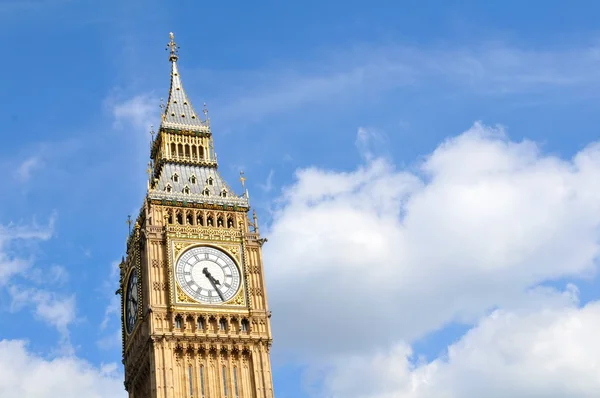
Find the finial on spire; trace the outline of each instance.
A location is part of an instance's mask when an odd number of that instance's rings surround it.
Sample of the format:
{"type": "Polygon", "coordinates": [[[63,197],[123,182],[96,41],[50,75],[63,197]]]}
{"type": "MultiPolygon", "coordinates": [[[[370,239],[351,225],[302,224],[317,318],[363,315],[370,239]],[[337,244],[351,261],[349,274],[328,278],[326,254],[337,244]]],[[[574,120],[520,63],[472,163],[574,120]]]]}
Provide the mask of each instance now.
{"type": "Polygon", "coordinates": [[[132,218],[131,220],[131,215],[129,215],[127,216],[127,220],[126,222],[128,226],[129,230],[129,234],[131,234],[131,226],[133,222],[132,218]]]}
{"type": "Polygon", "coordinates": [[[204,103],[204,107],[203,111],[205,118],[205,125],[209,127],[210,127],[210,118],[208,116],[208,111],[206,103],[204,103]]]}
{"type": "Polygon", "coordinates": [[[166,119],[166,106],[164,102],[164,98],[161,97],[160,100],[160,104],[159,106],[161,110],[161,117],[163,121],[166,119]]]}
{"type": "Polygon", "coordinates": [[[259,232],[258,221],[256,211],[257,210],[253,209],[253,226],[254,232],[258,234],[259,232]]]}
{"type": "Polygon", "coordinates": [[[170,40],[167,46],[166,50],[169,50],[170,52],[169,60],[172,62],[176,62],[178,59],[178,54],[179,46],[175,43],[174,38],[174,32],[169,32],[170,40]]]}
{"type": "Polygon", "coordinates": [[[152,177],[153,173],[153,171],[152,162],[148,162],[148,169],[147,167],[146,172],[148,174],[149,180],[152,177]]]}
{"type": "Polygon", "coordinates": [[[244,175],[244,171],[240,171],[240,181],[242,185],[243,189],[245,189],[245,185],[246,177],[244,175]]]}
{"type": "Polygon", "coordinates": [[[151,145],[154,141],[155,134],[156,134],[154,130],[154,126],[152,125],[150,125],[150,132],[149,132],[151,136],[151,145]]]}

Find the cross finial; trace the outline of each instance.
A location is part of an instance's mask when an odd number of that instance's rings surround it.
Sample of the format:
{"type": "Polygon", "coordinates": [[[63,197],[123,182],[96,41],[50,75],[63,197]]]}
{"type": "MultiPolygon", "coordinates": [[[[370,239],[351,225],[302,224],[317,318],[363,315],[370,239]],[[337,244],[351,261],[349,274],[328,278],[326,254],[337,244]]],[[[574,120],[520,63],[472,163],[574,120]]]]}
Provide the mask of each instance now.
{"type": "Polygon", "coordinates": [[[240,181],[242,185],[243,188],[245,188],[245,184],[246,178],[243,171],[240,171],[240,181]]]}
{"type": "Polygon", "coordinates": [[[178,58],[178,54],[179,46],[178,47],[174,40],[174,36],[173,32],[170,32],[169,37],[170,35],[170,40],[168,44],[166,50],[169,50],[170,52],[169,60],[172,62],[176,62],[178,58]]]}
{"type": "Polygon", "coordinates": [[[160,99],[160,103],[161,115],[163,122],[166,118],[166,114],[165,116],[166,109],[166,106],[164,102],[164,98],[161,97],[160,99]]]}
{"type": "Polygon", "coordinates": [[[205,124],[208,126],[210,126],[210,120],[208,116],[208,111],[206,103],[204,103],[203,114],[204,112],[205,120],[205,124]]]}
{"type": "Polygon", "coordinates": [[[133,220],[131,219],[131,215],[129,215],[128,214],[126,223],[128,226],[129,230],[129,234],[131,234],[131,225],[133,224],[133,220]]]}
{"type": "Polygon", "coordinates": [[[151,143],[155,142],[154,141],[154,138],[155,134],[156,134],[154,130],[154,126],[152,125],[150,125],[150,132],[149,132],[151,136],[151,143]]]}

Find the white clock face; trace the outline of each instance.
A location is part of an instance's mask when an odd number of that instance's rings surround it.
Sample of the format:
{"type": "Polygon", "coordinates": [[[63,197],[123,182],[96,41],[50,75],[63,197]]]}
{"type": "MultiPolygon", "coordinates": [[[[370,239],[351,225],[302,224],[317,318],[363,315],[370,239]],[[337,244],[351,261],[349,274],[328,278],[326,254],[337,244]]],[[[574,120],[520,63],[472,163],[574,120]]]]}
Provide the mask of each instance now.
{"type": "Polygon", "coordinates": [[[201,246],[189,249],[178,259],[175,269],[175,275],[177,282],[187,295],[202,303],[222,303],[227,301],[234,297],[238,290],[241,283],[239,271],[234,261],[227,254],[213,247],[201,246]]]}
{"type": "Polygon", "coordinates": [[[131,333],[133,329],[137,319],[138,309],[138,285],[137,270],[135,269],[130,273],[128,281],[126,290],[125,309],[125,317],[126,327],[127,333],[131,333]]]}

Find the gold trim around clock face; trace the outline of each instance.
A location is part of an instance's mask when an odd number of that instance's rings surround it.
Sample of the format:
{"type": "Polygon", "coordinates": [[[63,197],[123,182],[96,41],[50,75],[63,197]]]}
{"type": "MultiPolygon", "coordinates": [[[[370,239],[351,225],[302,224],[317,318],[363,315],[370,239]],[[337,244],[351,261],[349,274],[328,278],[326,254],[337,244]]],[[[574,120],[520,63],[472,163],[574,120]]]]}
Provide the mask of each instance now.
{"type": "Polygon", "coordinates": [[[198,305],[215,307],[228,306],[242,306],[246,305],[245,285],[245,279],[244,270],[240,263],[241,244],[234,245],[230,244],[217,245],[210,243],[203,243],[184,241],[177,241],[173,240],[170,245],[172,250],[173,255],[171,259],[171,269],[173,270],[171,278],[174,288],[174,304],[187,306],[192,305],[198,305]],[[189,251],[201,247],[205,247],[217,250],[221,252],[231,259],[239,274],[240,282],[239,287],[232,297],[223,302],[208,302],[200,301],[188,294],[179,284],[175,270],[182,256],[189,251]]]}

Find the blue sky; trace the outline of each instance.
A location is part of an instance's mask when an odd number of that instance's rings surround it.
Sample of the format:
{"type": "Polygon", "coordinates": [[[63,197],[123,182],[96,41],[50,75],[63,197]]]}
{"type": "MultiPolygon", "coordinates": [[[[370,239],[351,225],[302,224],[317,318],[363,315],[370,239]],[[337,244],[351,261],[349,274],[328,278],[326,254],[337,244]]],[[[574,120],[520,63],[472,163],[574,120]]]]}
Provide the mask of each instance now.
{"type": "MultiPolygon", "coordinates": [[[[264,233],[269,239],[264,251],[275,342],[273,356],[275,390],[279,397],[428,397],[445,390],[449,397],[486,394],[485,387],[467,381],[478,367],[468,360],[484,354],[502,375],[520,369],[537,369],[550,357],[565,374],[581,374],[580,391],[569,390],[569,381],[540,370],[526,388],[515,375],[504,391],[509,397],[544,393],[544,381],[565,396],[593,396],[598,365],[582,369],[564,359],[576,352],[582,363],[600,347],[589,348],[585,333],[563,325],[581,324],[585,330],[600,323],[597,266],[600,201],[597,186],[600,156],[593,143],[599,139],[600,53],[596,2],[582,1],[568,7],[557,1],[511,1],[333,2],[234,2],[227,5],[141,1],[4,0],[0,4],[0,37],[5,45],[0,96],[2,115],[0,162],[5,178],[0,213],[0,350],[24,367],[36,366],[39,385],[44,386],[43,369],[52,369],[74,384],[72,391],[61,391],[59,383],[46,386],[52,397],[77,395],[77,388],[95,388],[104,397],[122,386],[115,265],[124,253],[128,214],[136,214],[145,194],[150,124],[158,125],[160,98],[168,95],[170,65],[165,48],[171,30],[181,48],[179,66],[186,91],[198,111],[207,102],[222,175],[238,190],[238,173],[242,168],[264,233]],[[539,355],[525,348],[546,337],[551,346],[569,347],[539,355]],[[426,380],[430,383],[411,390],[405,380],[426,380]],[[318,289],[314,283],[332,272],[337,276],[318,289]],[[514,345],[506,348],[501,336],[509,336],[514,345]]],[[[19,373],[0,382],[0,396],[47,396],[19,383],[19,373]]],[[[496,386],[492,373],[478,375],[489,386],[496,386]]],[[[0,359],[0,370],[10,366],[0,359]]]]}

